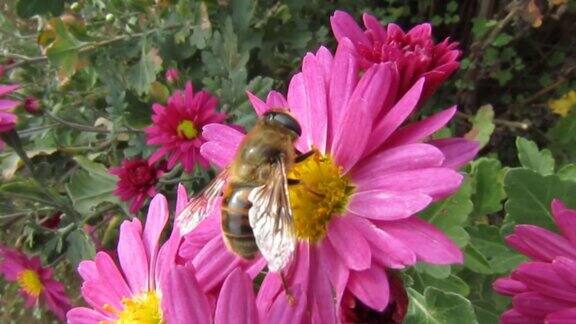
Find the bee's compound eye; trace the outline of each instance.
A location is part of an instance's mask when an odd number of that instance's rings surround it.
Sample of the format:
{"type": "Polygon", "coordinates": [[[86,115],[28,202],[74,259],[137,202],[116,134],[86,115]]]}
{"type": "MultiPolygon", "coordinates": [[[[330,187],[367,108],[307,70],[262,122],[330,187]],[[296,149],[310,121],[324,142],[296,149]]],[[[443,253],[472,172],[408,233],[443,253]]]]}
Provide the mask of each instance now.
{"type": "Polygon", "coordinates": [[[274,121],[280,124],[280,125],[289,129],[296,133],[299,136],[301,136],[301,128],[297,120],[287,113],[275,111],[269,111],[264,114],[265,118],[270,121],[274,121]]]}

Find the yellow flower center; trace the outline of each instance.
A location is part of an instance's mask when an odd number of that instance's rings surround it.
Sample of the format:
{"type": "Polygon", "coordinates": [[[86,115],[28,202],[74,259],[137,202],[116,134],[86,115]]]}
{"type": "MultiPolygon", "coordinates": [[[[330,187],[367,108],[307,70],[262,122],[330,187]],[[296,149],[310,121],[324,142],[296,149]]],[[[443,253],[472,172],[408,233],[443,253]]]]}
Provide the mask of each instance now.
{"type": "Polygon", "coordinates": [[[188,139],[193,139],[197,137],[198,135],[198,131],[195,126],[193,122],[189,120],[184,120],[182,121],[181,121],[177,128],[177,132],[180,137],[188,139]]]}
{"type": "Polygon", "coordinates": [[[566,94],[562,97],[553,101],[549,102],[549,108],[555,113],[562,116],[566,116],[573,108],[576,104],[576,90],[572,90],[566,94]]]}
{"type": "Polygon", "coordinates": [[[104,310],[117,314],[118,318],[115,324],[158,324],[165,323],[160,305],[160,297],[155,291],[150,291],[137,295],[131,298],[123,298],[122,303],[124,307],[122,311],[117,311],[115,308],[105,305],[104,310]]]}
{"type": "Polygon", "coordinates": [[[29,269],[27,269],[20,272],[17,277],[17,281],[20,287],[29,295],[36,297],[38,297],[44,289],[44,287],[41,281],[37,272],[29,269]]]}
{"type": "Polygon", "coordinates": [[[312,155],[303,161],[295,164],[288,174],[289,179],[296,180],[299,182],[289,187],[289,194],[297,238],[312,243],[316,243],[326,235],[328,225],[333,216],[341,214],[345,210],[348,200],[354,189],[349,179],[342,174],[342,169],[336,165],[330,156],[323,156],[316,150],[312,155]]]}

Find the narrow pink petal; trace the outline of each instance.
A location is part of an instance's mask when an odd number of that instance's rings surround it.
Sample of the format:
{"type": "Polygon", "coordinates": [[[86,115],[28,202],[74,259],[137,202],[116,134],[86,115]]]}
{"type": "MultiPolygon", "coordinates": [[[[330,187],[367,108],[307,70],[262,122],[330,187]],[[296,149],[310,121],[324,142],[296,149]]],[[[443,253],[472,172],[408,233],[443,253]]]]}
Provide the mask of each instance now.
{"type": "Polygon", "coordinates": [[[536,318],[527,316],[521,313],[514,309],[512,309],[503,313],[500,319],[501,324],[542,324],[542,319],[540,318],[536,318]]]}
{"type": "Polygon", "coordinates": [[[1,97],[12,92],[16,90],[21,86],[17,84],[13,84],[11,85],[0,85],[0,97],[1,97]]]}
{"type": "Polygon", "coordinates": [[[549,296],[544,296],[535,292],[528,292],[516,295],[512,300],[512,303],[515,309],[524,314],[531,317],[535,317],[544,318],[549,313],[568,308],[575,304],[568,302],[556,299],[549,296]]]}
{"type": "Polygon", "coordinates": [[[360,300],[369,307],[378,311],[383,311],[388,304],[390,296],[388,279],[385,270],[379,267],[370,267],[372,268],[359,272],[355,271],[351,271],[348,285],[348,289],[360,300]]]}
{"type": "Polygon", "coordinates": [[[175,215],[178,215],[184,208],[188,203],[189,201],[187,191],[185,187],[180,183],[178,184],[177,193],[177,198],[175,211],[175,215]]]}
{"type": "Polygon", "coordinates": [[[339,41],[342,37],[346,37],[350,39],[357,44],[361,44],[365,46],[371,47],[369,40],[353,18],[347,13],[343,11],[337,10],[330,18],[332,28],[335,38],[339,41]]]}
{"type": "Polygon", "coordinates": [[[0,111],[10,111],[19,106],[20,104],[20,102],[14,100],[4,99],[0,99],[0,111]]]}
{"type": "Polygon", "coordinates": [[[370,30],[370,32],[374,33],[374,35],[378,36],[377,39],[382,42],[384,41],[386,36],[386,32],[385,30],[378,20],[378,19],[371,15],[367,13],[364,13],[362,17],[366,29],[370,30]]]}
{"type": "Polygon", "coordinates": [[[94,260],[100,276],[98,282],[105,284],[110,292],[113,292],[116,300],[120,300],[124,297],[127,297],[131,295],[130,289],[121,273],[116,265],[112,259],[107,253],[103,252],[98,252],[95,257],[94,260]]]}
{"type": "Polygon", "coordinates": [[[376,190],[364,191],[354,193],[350,198],[347,210],[355,214],[369,219],[386,220],[395,220],[408,217],[422,210],[431,203],[432,198],[426,194],[414,192],[399,192],[376,190]]]}
{"type": "Polygon", "coordinates": [[[515,234],[511,234],[506,237],[505,240],[507,244],[515,249],[519,252],[527,256],[536,261],[548,261],[550,258],[547,256],[540,253],[540,252],[533,249],[524,242],[521,237],[515,234]]]}
{"type": "MultiPolygon", "coordinates": [[[[84,260],[79,263],[77,270],[84,281],[95,281],[99,280],[99,275],[98,270],[94,261],[90,260],[84,260]]],[[[104,253],[106,252],[102,252],[100,253],[104,253]]]]}
{"type": "Polygon", "coordinates": [[[213,142],[208,142],[203,144],[200,150],[201,155],[219,168],[222,169],[229,165],[233,162],[234,158],[235,150],[232,150],[228,147],[224,147],[219,144],[221,143],[213,142]]]}
{"type": "Polygon", "coordinates": [[[576,300],[576,291],[572,289],[566,289],[568,282],[558,275],[550,263],[536,262],[530,262],[519,265],[516,270],[512,274],[512,278],[523,282],[532,290],[537,291],[543,294],[574,303],[576,300]]]}
{"type": "Polygon", "coordinates": [[[444,264],[463,263],[463,257],[462,253],[456,244],[449,239],[444,233],[425,221],[415,216],[409,218],[395,221],[383,222],[377,222],[380,228],[412,249],[417,255],[419,260],[434,264],[444,264]]]}
{"type": "Polygon", "coordinates": [[[494,290],[500,294],[511,296],[529,291],[525,284],[520,281],[506,277],[504,278],[499,278],[494,282],[492,286],[494,290]]]}
{"type": "Polygon", "coordinates": [[[245,134],[230,126],[217,123],[205,125],[202,129],[202,136],[208,141],[212,141],[217,142],[224,147],[234,148],[234,152],[244,137],[245,134]]]}
{"type": "Polygon", "coordinates": [[[395,147],[382,151],[377,154],[370,157],[353,168],[351,175],[354,183],[358,183],[360,179],[368,179],[372,178],[374,174],[378,174],[411,170],[441,166],[444,160],[444,156],[440,150],[431,145],[419,143],[408,144],[395,147]]]}
{"type": "Polygon", "coordinates": [[[311,142],[307,143],[311,146],[314,145],[321,153],[326,153],[327,131],[328,124],[327,121],[327,96],[326,91],[328,86],[325,82],[323,68],[317,57],[309,53],[304,57],[302,67],[302,72],[309,108],[306,112],[308,116],[308,121],[314,124],[307,124],[310,126],[309,133],[311,136],[311,142]]]}
{"type": "Polygon", "coordinates": [[[308,302],[311,306],[312,312],[312,322],[318,322],[315,317],[324,322],[331,323],[336,323],[337,309],[333,294],[333,286],[330,281],[326,271],[322,268],[321,259],[319,254],[320,250],[316,248],[311,249],[310,258],[310,284],[308,302]],[[310,297],[311,294],[312,300],[310,297]]]}
{"type": "Polygon", "coordinates": [[[321,268],[326,270],[331,284],[336,296],[337,303],[338,305],[343,295],[349,275],[349,270],[342,260],[339,256],[336,250],[332,245],[329,240],[323,240],[319,243],[318,250],[319,250],[318,255],[320,259],[321,268]]]}
{"type": "Polygon", "coordinates": [[[268,107],[275,108],[285,108],[283,109],[289,108],[288,103],[285,97],[280,93],[276,91],[273,90],[269,92],[269,93],[266,100],[266,105],[268,105],[268,107]]]}
{"type": "Polygon", "coordinates": [[[164,317],[168,323],[209,323],[211,320],[211,312],[210,307],[201,287],[195,279],[193,271],[182,266],[176,266],[167,274],[166,279],[161,285],[162,293],[162,297],[161,304],[164,317]]]}
{"type": "Polygon", "coordinates": [[[250,102],[254,108],[255,111],[258,116],[260,116],[265,112],[272,108],[271,106],[270,106],[255,95],[250,92],[251,91],[246,91],[246,93],[250,102]]]}
{"type": "Polygon", "coordinates": [[[431,135],[446,125],[452,118],[456,112],[456,105],[435,114],[425,119],[408,125],[400,129],[392,135],[390,136],[389,140],[385,143],[385,147],[392,147],[405,144],[419,142],[431,135]]]}
{"type": "Polygon", "coordinates": [[[371,138],[376,139],[371,141],[367,149],[368,152],[372,152],[388,139],[391,134],[395,132],[413,111],[416,107],[420,99],[425,79],[421,78],[413,85],[399,101],[395,104],[381,121],[375,126],[371,136],[371,138]]]}
{"type": "Polygon", "coordinates": [[[224,283],[219,295],[216,307],[215,316],[215,323],[236,323],[241,324],[258,323],[258,313],[255,306],[255,299],[251,281],[249,276],[238,268],[229,275],[224,283]]]}
{"type": "Polygon", "coordinates": [[[137,218],[132,221],[124,221],[120,228],[119,242],[117,248],[119,260],[123,271],[133,294],[137,294],[148,290],[149,266],[145,249],[138,226],[139,222],[137,218]]]}
{"type": "Polygon", "coordinates": [[[434,140],[427,142],[430,144],[435,146],[443,152],[445,159],[443,166],[448,168],[457,169],[474,159],[480,148],[479,143],[475,141],[472,141],[460,138],[451,138],[447,139],[434,140]]]}
{"type": "Polygon", "coordinates": [[[96,324],[112,320],[111,318],[107,317],[100,313],[92,309],[84,307],[77,307],[70,310],[66,315],[67,319],[67,323],[72,324],[96,324]]]}
{"type": "Polygon", "coordinates": [[[336,217],[330,222],[328,232],[328,237],[335,250],[338,251],[339,255],[348,268],[355,270],[363,270],[369,268],[371,264],[371,254],[370,247],[367,241],[362,237],[362,233],[357,230],[352,223],[348,220],[349,216],[343,216],[339,217],[336,217]]]}
{"type": "Polygon", "coordinates": [[[313,137],[311,131],[315,121],[310,120],[309,111],[312,109],[305,85],[303,73],[298,73],[292,77],[290,81],[287,95],[288,103],[290,110],[299,122],[302,128],[302,133],[298,142],[297,145],[300,150],[306,148],[305,152],[313,146],[313,137]]]}
{"type": "Polygon", "coordinates": [[[552,267],[559,276],[565,280],[572,286],[571,289],[576,289],[576,260],[568,258],[562,257],[557,257],[552,263],[552,267]]]}
{"type": "Polygon", "coordinates": [[[576,321],[576,306],[571,308],[559,311],[553,313],[548,315],[545,319],[546,324],[564,324],[575,323],[576,321]]]}
{"type": "Polygon", "coordinates": [[[552,202],[552,215],[555,221],[564,237],[568,238],[572,243],[576,244],[576,210],[566,208],[564,204],[558,199],[554,199],[552,202]]]}
{"type": "Polygon", "coordinates": [[[374,175],[370,178],[361,179],[357,181],[359,191],[380,190],[385,191],[419,193],[424,194],[436,199],[444,198],[455,192],[459,187],[462,181],[463,177],[460,173],[448,168],[427,168],[421,169],[374,175]]]}
{"type": "Polygon", "coordinates": [[[517,225],[515,228],[514,234],[518,236],[528,247],[538,255],[545,257],[544,260],[550,262],[558,256],[562,256],[570,258],[576,258],[576,245],[559,235],[545,229],[532,225],[517,225]]]}
{"type": "Polygon", "coordinates": [[[198,254],[193,261],[194,268],[196,269],[196,278],[205,291],[208,291],[214,288],[223,282],[228,275],[238,266],[243,262],[242,260],[227,249],[224,244],[221,236],[217,236],[210,241],[198,254]]]}
{"type": "Polygon", "coordinates": [[[151,201],[146,220],[143,236],[144,247],[149,261],[150,271],[148,284],[151,289],[155,289],[155,283],[153,279],[155,276],[156,257],[159,249],[159,240],[163,230],[169,217],[168,205],[165,197],[158,193],[151,201]]]}
{"type": "Polygon", "coordinates": [[[299,323],[305,323],[306,310],[307,306],[307,295],[299,284],[291,288],[290,292],[293,299],[293,304],[286,295],[286,292],[282,292],[274,301],[270,311],[266,313],[264,323],[286,324],[299,323]]]}

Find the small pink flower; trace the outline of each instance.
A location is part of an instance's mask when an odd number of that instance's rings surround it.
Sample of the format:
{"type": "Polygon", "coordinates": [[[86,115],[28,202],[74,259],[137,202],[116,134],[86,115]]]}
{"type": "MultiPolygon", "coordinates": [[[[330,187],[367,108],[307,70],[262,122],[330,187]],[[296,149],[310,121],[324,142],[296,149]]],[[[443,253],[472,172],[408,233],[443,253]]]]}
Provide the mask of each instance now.
{"type": "Polygon", "coordinates": [[[180,77],[180,73],[178,69],[174,68],[169,68],[166,72],[165,77],[167,81],[169,84],[173,84],[179,81],[180,77]]]}
{"type": "MultiPolygon", "coordinates": [[[[462,263],[462,254],[456,245],[443,233],[415,215],[433,201],[445,198],[459,188],[463,176],[452,169],[470,160],[477,151],[477,144],[463,139],[446,139],[438,147],[422,142],[447,123],[456,111],[450,108],[424,120],[403,126],[421,98],[424,80],[418,80],[400,100],[391,101],[389,110],[382,111],[383,103],[390,100],[390,92],[381,90],[394,87],[390,62],[375,64],[361,74],[351,48],[339,45],[335,57],[323,46],[316,54],[308,53],[303,60],[302,71],[291,79],[286,97],[272,90],[265,102],[249,93],[249,98],[259,116],[271,108],[289,108],[302,127],[302,134],[295,146],[301,152],[316,150],[313,156],[291,170],[306,190],[293,186],[290,194],[298,243],[293,264],[286,274],[288,286],[299,286],[307,298],[296,301],[296,307],[304,307],[307,317],[313,321],[335,322],[340,315],[338,310],[344,293],[350,294],[372,309],[382,311],[390,302],[389,283],[386,268],[401,269],[420,261],[436,264],[462,263]],[[450,154],[444,154],[442,147],[447,148],[450,154]],[[331,197],[324,200],[317,197],[331,197]]],[[[218,211],[185,238],[180,255],[194,264],[203,264],[207,279],[216,287],[230,270],[226,265],[240,263],[239,258],[227,250],[221,239],[218,211]]],[[[201,147],[202,155],[221,168],[231,163],[244,134],[226,125],[212,124],[204,127],[203,132],[208,142],[201,147]]],[[[261,314],[267,314],[284,289],[278,273],[269,272],[262,283],[257,299],[261,314]]],[[[249,273],[256,272],[265,265],[258,259],[247,265],[249,273]]]]}
{"type": "Polygon", "coordinates": [[[131,201],[130,208],[130,212],[135,213],[140,209],[147,197],[153,197],[156,193],[156,185],[163,171],[151,164],[146,160],[139,158],[133,158],[122,161],[122,166],[110,168],[110,173],[119,177],[116,189],[113,193],[125,201],[131,201]]]}
{"type": "Polygon", "coordinates": [[[66,313],[71,307],[69,300],[62,284],[52,278],[52,269],[41,266],[40,258],[36,257],[30,258],[16,250],[0,246],[0,272],[7,281],[17,282],[20,287],[20,291],[25,300],[28,307],[34,306],[41,299],[51,311],[61,319],[64,319],[66,313]]]}
{"type": "MultiPolygon", "coordinates": [[[[16,115],[11,112],[21,103],[17,101],[9,99],[3,99],[4,96],[9,94],[18,89],[20,86],[16,84],[12,85],[0,85],[0,133],[10,131],[14,128],[16,124],[18,119],[16,115]]],[[[0,151],[4,146],[4,142],[0,139],[0,151]]]]}
{"type": "Polygon", "coordinates": [[[432,37],[432,26],[428,23],[420,24],[405,33],[398,25],[391,23],[384,27],[374,16],[364,13],[363,18],[365,30],[361,29],[352,17],[344,11],[336,11],[331,18],[332,31],[339,42],[344,38],[349,39],[362,67],[367,68],[372,65],[383,62],[393,62],[397,65],[399,81],[398,93],[401,97],[420,77],[426,77],[426,82],[422,97],[422,101],[433,93],[459,66],[458,59],[461,53],[457,48],[458,44],[446,39],[440,43],[435,43],[432,37]]]}
{"type": "Polygon", "coordinates": [[[217,105],[217,99],[206,91],[194,93],[192,83],[187,82],[184,91],[177,91],[169,98],[166,107],[156,103],[153,106],[154,113],[152,117],[153,125],[146,129],[147,137],[147,143],[151,145],[159,145],[160,147],[150,158],[150,162],[154,163],[166,156],[168,162],[166,168],[171,169],[179,162],[183,165],[185,172],[191,172],[197,162],[203,167],[209,167],[208,161],[199,154],[200,147],[205,141],[202,132],[202,126],[211,123],[222,123],[226,117],[224,113],[218,113],[215,109],[217,105]]]}
{"type": "Polygon", "coordinates": [[[40,101],[35,97],[31,96],[27,96],[24,101],[24,109],[29,113],[35,115],[40,113],[40,109],[41,109],[40,105],[40,101]]]}
{"type": "Polygon", "coordinates": [[[494,282],[493,287],[500,294],[512,296],[512,308],[501,315],[501,323],[576,323],[576,210],[566,208],[560,200],[555,199],[552,203],[552,215],[556,224],[559,228],[560,234],[532,225],[517,225],[513,233],[506,238],[507,243],[523,254],[529,257],[530,261],[518,266],[509,277],[500,278],[494,282]]]}

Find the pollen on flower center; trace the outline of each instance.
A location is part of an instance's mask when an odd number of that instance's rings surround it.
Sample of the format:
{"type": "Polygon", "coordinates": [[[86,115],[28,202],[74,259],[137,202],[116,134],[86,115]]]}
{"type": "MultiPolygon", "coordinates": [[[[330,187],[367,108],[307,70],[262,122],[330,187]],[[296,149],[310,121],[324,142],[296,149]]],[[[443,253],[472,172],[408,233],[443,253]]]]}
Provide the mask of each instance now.
{"type": "Polygon", "coordinates": [[[20,272],[17,277],[17,281],[19,285],[27,294],[35,297],[39,296],[42,291],[43,291],[44,287],[41,281],[37,272],[32,270],[27,269],[20,272]]]}
{"type": "Polygon", "coordinates": [[[341,168],[335,164],[330,156],[323,156],[317,151],[302,162],[295,164],[288,174],[289,179],[295,180],[299,183],[289,186],[289,193],[297,239],[313,243],[317,242],[326,235],[328,225],[333,216],[340,214],[344,211],[349,198],[354,188],[347,177],[343,176],[341,168]]]}
{"type": "Polygon", "coordinates": [[[177,128],[177,132],[180,137],[188,139],[193,139],[197,137],[198,135],[198,131],[195,126],[193,122],[189,120],[184,120],[179,123],[179,124],[177,128]]]}
{"type": "Polygon", "coordinates": [[[165,323],[160,306],[160,296],[154,291],[149,291],[130,298],[125,298],[121,301],[124,307],[122,311],[118,312],[117,316],[118,316],[117,324],[156,324],[165,323]]]}

